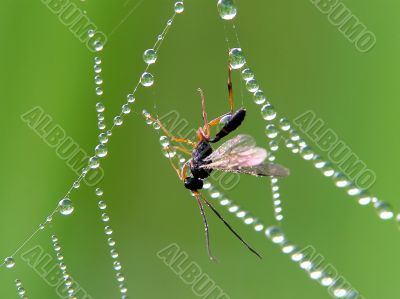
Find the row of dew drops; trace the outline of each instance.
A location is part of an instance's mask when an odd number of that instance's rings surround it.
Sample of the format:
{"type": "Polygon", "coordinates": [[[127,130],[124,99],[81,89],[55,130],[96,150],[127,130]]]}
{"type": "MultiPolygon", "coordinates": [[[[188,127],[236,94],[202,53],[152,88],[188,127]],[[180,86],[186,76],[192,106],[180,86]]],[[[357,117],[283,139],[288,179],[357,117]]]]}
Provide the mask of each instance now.
{"type": "MultiPolygon", "coordinates": [[[[88,166],[82,169],[81,175],[73,182],[72,186],[64,197],[60,201],[56,209],[47,217],[45,222],[39,225],[39,227],[23,244],[34,237],[40,231],[45,229],[46,225],[52,222],[54,216],[58,211],[61,215],[68,216],[73,214],[74,206],[70,196],[73,189],[78,189],[82,180],[84,179],[91,169],[95,169],[100,167],[100,159],[106,157],[108,153],[107,144],[114,128],[123,124],[123,115],[128,115],[131,111],[130,105],[136,101],[134,95],[140,84],[142,87],[151,87],[154,83],[154,76],[148,72],[149,67],[157,61],[157,53],[170,28],[173,23],[175,16],[184,12],[184,1],[177,1],[174,5],[174,15],[168,21],[162,32],[157,36],[157,40],[152,48],[146,50],[143,55],[143,59],[147,66],[145,70],[142,74],[139,81],[135,87],[133,93],[128,94],[126,103],[122,105],[121,113],[113,118],[113,126],[107,131],[104,114],[105,106],[101,101],[96,102],[96,107],[98,122],[98,127],[101,131],[99,138],[100,143],[95,148],[95,155],[89,158],[88,166]]],[[[113,229],[108,225],[103,229],[107,237],[107,242],[110,247],[110,253],[113,260],[114,258],[113,267],[116,272],[116,279],[119,284],[119,289],[122,294],[122,299],[127,299],[127,289],[124,283],[125,279],[124,275],[120,272],[122,265],[117,259],[119,255],[115,248],[116,242],[112,239],[113,229]]],[[[52,238],[54,250],[57,252],[57,257],[60,261],[59,266],[64,278],[64,283],[70,298],[74,298],[74,291],[71,285],[71,280],[64,262],[61,262],[64,256],[60,253],[61,248],[57,242],[58,238],[54,234],[52,238]]],[[[102,60],[97,55],[94,59],[94,70],[95,94],[101,98],[104,94],[103,87],[102,69],[102,60]]],[[[107,223],[110,219],[105,210],[107,206],[104,200],[100,200],[98,204],[101,211],[101,218],[103,222],[107,223]]],[[[1,265],[9,269],[13,269],[16,264],[14,258],[17,250],[12,256],[6,257],[1,265]]],[[[27,298],[26,291],[22,285],[22,281],[16,278],[15,283],[18,294],[21,298],[27,298]]],[[[94,41],[94,47],[97,52],[101,52],[105,46],[99,41],[94,41]]],[[[100,188],[96,188],[96,195],[101,197],[103,193],[100,188]]],[[[93,37],[95,32],[89,29],[88,33],[89,37],[93,37]]],[[[21,250],[22,246],[18,250],[21,250]]]]}
{"type": "MultiPolygon", "coordinates": [[[[241,72],[247,90],[252,94],[254,103],[261,106],[261,115],[267,122],[265,129],[265,133],[269,140],[269,148],[272,153],[278,151],[279,147],[279,137],[281,132],[287,136],[282,136],[286,147],[292,152],[301,156],[304,160],[309,161],[313,164],[315,168],[320,170],[325,177],[332,178],[336,187],[346,190],[348,195],[356,198],[358,203],[364,206],[372,203],[380,219],[385,220],[389,220],[394,218],[395,214],[390,204],[371,195],[369,191],[358,187],[343,173],[339,171],[328,161],[324,159],[313,151],[313,150],[293,127],[287,117],[280,118],[278,123],[277,113],[272,104],[268,102],[264,93],[260,88],[253,71],[249,68],[244,68],[246,61],[245,57],[241,48],[232,48],[230,52],[231,65],[233,69],[243,69],[241,72]]],[[[279,187],[276,181],[272,183],[273,198],[275,207],[276,220],[280,221],[284,218],[281,213],[279,187]]],[[[236,9],[225,9],[222,11],[236,12],[236,9]]],[[[269,160],[274,162],[275,156],[269,155],[269,160]]],[[[396,218],[397,222],[400,222],[400,213],[396,218]]],[[[219,1],[229,3],[233,5],[232,1],[219,1]]],[[[234,14],[228,14],[230,19],[234,14]]]]}

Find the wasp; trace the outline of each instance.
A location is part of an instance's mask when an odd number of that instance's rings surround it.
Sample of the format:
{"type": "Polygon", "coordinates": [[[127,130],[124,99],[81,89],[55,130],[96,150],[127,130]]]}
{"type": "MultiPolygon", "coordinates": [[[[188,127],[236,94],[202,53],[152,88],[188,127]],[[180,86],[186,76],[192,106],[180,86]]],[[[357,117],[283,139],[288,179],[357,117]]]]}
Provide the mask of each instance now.
{"type": "Polygon", "coordinates": [[[246,115],[246,109],[243,107],[234,112],[234,101],[231,74],[232,69],[229,62],[228,67],[228,98],[230,107],[230,111],[210,121],[208,119],[205,107],[205,98],[202,90],[198,89],[201,97],[202,107],[202,116],[204,125],[196,131],[197,141],[194,141],[174,136],[159,120],[154,118],[150,115],[148,116],[153,122],[157,122],[160,127],[163,131],[173,142],[190,146],[192,151],[182,146],[173,146],[173,149],[191,155],[190,159],[186,161],[181,169],[177,168],[170,158],[171,164],[182,181],[185,188],[189,190],[196,199],[200,210],[204,225],[207,251],[211,260],[216,260],[212,253],[210,243],[209,232],[209,228],[204,208],[204,204],[209,207],[212,211],[240,241],[243,244],[253,253],[261,259],[261,255],[251,247],[232,227],[213,206],[200,192],[204,185],[204,182],[211,174],[215,170],[245,174],[256,176],[265,176],[284,177],[289,175],[289,170],[285,167],[267,162],[267,152],[264,148],[257,147],[255,139],[248,135],[238,135],[227,141],[213,151],[212,145],[220,141],[238,128],[244,120],[246,115]],[[211,128],[222,124],[222,128],[216,133],[214,137],[211,136],[211,128]]]}

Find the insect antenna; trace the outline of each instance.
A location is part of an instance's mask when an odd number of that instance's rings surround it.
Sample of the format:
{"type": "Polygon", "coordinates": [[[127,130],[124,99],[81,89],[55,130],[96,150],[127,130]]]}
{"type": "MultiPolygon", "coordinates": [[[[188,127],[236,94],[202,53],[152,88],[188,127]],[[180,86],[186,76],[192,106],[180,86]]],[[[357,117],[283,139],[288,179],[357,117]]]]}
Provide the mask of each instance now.
{"type": "Polygon", "coordinates": [[[256,251],[245,241],[242,238],[231,226],[228,222],[226,222],[219,212],[215,209],[207,199],[202,196],[201,197],[202,199],[206,204],[214,213],[226,226],[236,237],[236,238],[240,240],[242,244],[246,246],[251,252],[261,259],[262,259],[261,255],[256,251]]]}
{"type": "Polygon", "coordinates": [[[207,250],[209,258],[213,261],[216,262],[218,261],[213,255],[211,250],[209,234],[209,228],[203,205],[201,201],[200,195],[197,193],[193,193],[195,196],[198,203],[203,220],[205,230],[206,242],[207,250]]]}

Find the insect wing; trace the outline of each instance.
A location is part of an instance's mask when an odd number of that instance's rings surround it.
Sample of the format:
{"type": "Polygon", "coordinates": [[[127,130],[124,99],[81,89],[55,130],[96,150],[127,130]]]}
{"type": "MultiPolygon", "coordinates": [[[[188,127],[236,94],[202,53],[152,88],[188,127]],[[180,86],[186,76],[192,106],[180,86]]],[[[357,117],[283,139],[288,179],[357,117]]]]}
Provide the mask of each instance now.
{"type": "Polygon", "coordinates": [[[233,169],[241,167],[250,167],[262,164],[267,157],[267,152],[265,149],[257,147],[255,140],[251,137],[247,135],[239,135],[227,141],[223,144],[216,150],[204,160],[211,163],[203,166],[205,168],[228,169],[233,169]]]}

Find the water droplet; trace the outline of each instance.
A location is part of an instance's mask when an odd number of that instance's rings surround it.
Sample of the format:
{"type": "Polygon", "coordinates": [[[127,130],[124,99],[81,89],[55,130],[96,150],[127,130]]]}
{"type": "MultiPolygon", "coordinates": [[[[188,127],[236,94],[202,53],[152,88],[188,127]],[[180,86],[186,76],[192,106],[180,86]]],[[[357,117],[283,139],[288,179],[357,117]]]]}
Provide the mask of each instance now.
{"type": "Polygon", "coordinates": [[[242,73],[242,78],[246,81],[253,79],[254,79],[255,76],[253,71],[249,68],[245,68],[241,73],[242,73]]]}
{"type": "Polygon", "coordinates": [[[169,138],[166,136],[161,136],[160,139],[160,143],[162,146],[163,147],[168,147],[170,145],[169,138]]]}
{"type": "Polygon", "coordinates": [[[312,160],[314,156],[314,154],[311,148],[307,146],[300,148],[300,153],[303,159],[308,160],[312,160]]]}
{"type": "Polygon", "coordinates": [[[156,130],[159,130],[161,128],[159,123],[158,122],[154,122],[153,124],[153,128],[156,130]]]}
{"type": "Polygon", "coordinates": [[[92,38],[94,36],[95,32],[95,31],[91,29],[92,30],[88,30],[88,34],[89,38],[92,38]]]}
{"type": "Polygon", "coordinates": [[[99,41],[95,41],[94,43],[94,47],[97,52],[98,52],[102,51],[104,46],[103,43],[99,41]]]}
{"type": "Polygon", "coordinates": [[[171,20],[170,18],[167,22],[167,26],[171,26],[173,22],[172,18],[171,20]]]}
{"type": "Polygon", "coordinates": [[[52,242],[54,243],[58,242],[58,240],[57,236],[53,235],[51,237],[52,242]]]}
{"type": "Polygon", "coordinates": [[[97,145],[95,149],[96,156],[102,158],[106,156],[108,152],[108,150],[106,146],[107,145],[100,143],[102,144],[97,145]]]}
{"type": "Polygon", "coordinates": [[[117,272],[118,271],[122,269],[121,263],[118,261],[116,261],[112,264],[114,265],[114,268],[117,272]]]}
{"type": "Polygon", "coordinates": [[[141,77],[140,81],[142,85],[142,86],[147,87],[148,87],[152,86],[154,82],[154,78],[152,74],[147,72],[144,72],[141,77]]]}
{"type": "Polygon", "coordinates": [[[106,226],[104,230],[105,230],[105,234],[108,235],[112,235],[113,233],[113,231],[111,227],[110,226],[106,226]]]}
{"type": "Polygon", "coordinates": [[[128,94],[127,97],[127,101],[130,103],[134,103],[135,102],[135,98],[133,94],[128,94]]]}
{"type": "Polygon", "coordinates": [[[99,205],[100,210],[104,210],[108,207],[107,206],[105,201],[99,201],[98,205],[99,205]]]}
{"type": "Polygon", "coordinates": [[[131,111],[131,109],[128,104],[124,104],[122,107],[122,113],[127,114],[129,114],[131,111]]]}
{"type": "Polygon", "coordinates": [[[265,132],[268,138],[273,139],[277,137],[278,135],[278,130],[274,124],[268,124],[266,127],[265,132]]]}
{"type": "Polygon", "coordinates": [[[98,187],[98,188],[95,189],[95,193],[97,197],[98,196],[101,197],[104,193],[102,189],[98,187]]]}
{"type": "Polygon", "coordinates": [[[163,147],[162,150],[163,155],[167,158],[171,158],[175,157],[176,153],[176,151],[172,149],[167,146],[168,147],[163,147]]]}
{"type": "Polygon", "coordinates": [[[108,137],[112,136],[112,132],[113,131],[109,130],[106,132],[108,137]]]}
{"type": "Polygon", "coordinates": [[[75,181],[73,184],[73,188],[78,189],[80,186],[80,182],[79,181],[75,181]]]}
{"type": "Polygon", "coordinates": [[[257,91],[259,89],[259,85],[257,81],[255,79],[251,79],[246,82],[246,87],[248,90],[249,91],[253,93],[257,91]]]}
{"type": "Polygon", "coordinates": [[[15,280],[16,287],[21,287],[22,286],[22,282],[18,279],[15,280]]]}
{"type": "Polygon", "coordinates": [[[67,216],[72,214],[74,210],[74,207],[72,201],[68,198],[63,198],[59,203],[59,210],[61,214],[67,216]]]}
{"type": "Polygon", "coordinates": [[[268,227],[265,232],[266,236],[274,243],[278,244],[282,244],[285,240],[285,238],[284,234],[280,228],[275,226],[273,227],[268,227]]]}
{"type": "Polygon", "coordinates": [[[361,205],[365,205],[363,206],[370,204],[372,200],[372,198],[368,192],[368,191],[365,190],[363,191],[357,196],[358,198],[358,203],[361,205]]]}
{"type": "Polygon", "coordinates": [[[236,17],[237,11],[237,10],[234,4],[233,0],[219,0],[217,4],[218,10],[220,15],[222,19],[227,20],[231,20],[236,17]]]}
{"type": "Polygon", "coordinates": [[[230,65],[232,68],[233,69],[239,69],[243,67],[245,65],[246,61],[243,52],[241,48],[231,48],[229,52],[230,61],[230,65]]]}
{"type": "Polygon", "coordinates": [[[286,118],[281,118],[279,122],[280,124],[280,128],[284,131],[289,131],[291,127],[289,120],[285,117],[286,118]]]}
{"type": "Polygon", "coordinates": [[[285,241],[282,245],[281,243],[282,248],[282,252],[286,254],[290,254],[295,251],[296,247],[293,245],[286,242],[285,241]]]}
{"type": "Polygon", "coordinates": [[[96,65],[97,64],[98,65],[102,63],[101,59],[99,57],[95,57],[94,60],[96,65]]]}
{"type": "Polygon", "coordinates": [[[54,243],[53,245],[53,249],[57,252],[59,252],[61,250],[61,246],[57,243],[54,243]]]}
{"type": "Polygon", "coordinates": [[[393,218],[394,214],[392,207],[387,202],[381,201],[376,201],[378,202],[374,203],[374,206],[378,213],[378,216],[383,220],[388,220],[393,218]]]}
{"type": "Polygon", "coordinates": [[[335,185],[340,188],[348,187],[350,184],[350,182],[344,174],[340,172],[336,172],[333,178],[335,182],[335,185]]]}
{"type": "Polygon", "coordinates": [[[103,91],[101,87],[96,87],[95,91],[96,89],[96,95],[100,96],[101,95],[103,94],[103,91]]]}
{"type": "Polygon", "coordinates": [[[102,69],[100,65],[95,65],[94,68],[95,73],[101,73],[102,69]]]}
{"type": "Polygon", "coordinates": [[[332,177],[335,173],[335,172],[331,163],[329,162],[327,162],[322,168],[321,170],[324,176],[328,177],[332,177]]]}
{"type": "Polygon", "coordinates": [[[104,104],[100,102],[96,103],[96,111],[99,113],[104,112],[105,108],[104,104]]]}
{"type": "Polygon", "coordinates": [[[103,82],[103,80],[101,76],[100,75],[96,75],[95,78],[95,82],[97,85],[101,85],[103,82]]]}
{"type": "Polygon", "coordinates": [[[108,222],[110,219],[107,213],[103,213],[101,216],[101,218],[103,222],[108,222]]]}
{"type": "Polygon", "coordinates": [[[115,246],[116,242],[111,238],[107,238],[109,239],[107,241],[109,246],[111,247],[115,246]]]}
{"type": "Polygon", "coordinates": [[[112,258],[115,259],[119,256],[118,251],[117,253],[116,249],[112,248],[114,249],[111,249],[110,253],[112,258]]]}
{"type": "Polygon", "coordinates": [[[313,162],[314,166],[318,169],[320,169],[324,167],[326,163],[319,155],[314,155],[313,162]]]}
{"type": "Polygon", "coordinates": [[[9,269],[13,268],[15,266],[15,262],[13,258],[11,257],[7,257],[4,261],[6,267],[9,269]]]}
{"type": "Polygon", "coordinates": [[[157,59],[157,54],[155,50],[153,49],[148,49],[144,51],[143,58],[144,62],[150,65],[155,63],[157,59]]]}
{"type": "Polygon", "coordinates": [[[276,117],[276,111],[275,111],[273,106],[269,103],[265,105],[261,108],[261,113],[263,118],[266,120],[270,121],[275,119],[276,117]]]}
{"type": "Polygon", "coordinates": [[[98,123],[98,127],[100,130],[104,130],[106,127],[105,123],[103,122],[105,121],[99,121],[98,123]]]}
{"type": "Polygon", "coordinates": [[[104,114],[102,113],[98,113],[98,115],[97,116],[99,121],[104,121],[105,117],[104,119],[104,114]]]}
{"type": "Polygon", "coordinates": [[[99,136],[99,141],[104,144],[108,142],[108,137],[106,133],[100,133],[99,136]]]}
{"type": "Polygon", "coordinates": [[[252,95],[254,96],[254,100],[255,104],[260,105],[264,104],[266,102],[266,98],[263,91],[259,90],[258,90],[252,95]]]}
{"type": "Polygon", "coordinates": [[[124,275],[121,273],[117,273],[116,276],[118,282],[123,282],[125,279],[124,275]]]}
{"type": "Polygon", "coordinates": [[[116,116],[114,119],[114,124],[117,126],[121,126],[123,124],[123,120],[121,116],[116,116]]]}
{"type": "Polygon", "coordinates": [[[175,4],[174,8],[175,12],[179,14],[183,12],[184,12],[184,5],[183,1],[177,1],[175,4]]]}
{"type": "Polygon", "coordinates": [[[164,38],[163,37],[161,34],[157,36],[157,40],[160,41],[164,38]]]}
{"type": "Polygon", "coordinates": [[[89,164],[88,164],[91,169],[95,169],[99,167],[100,166],[100,162],[98,157],[94,156],[89,159],[89,164]]]}

